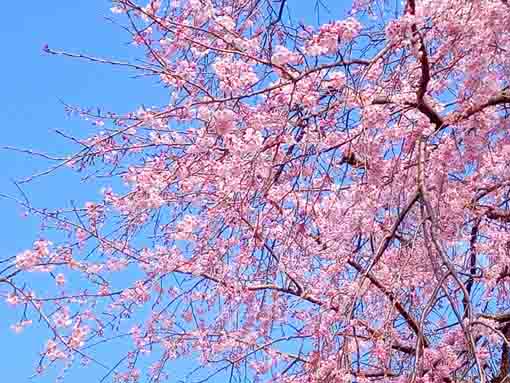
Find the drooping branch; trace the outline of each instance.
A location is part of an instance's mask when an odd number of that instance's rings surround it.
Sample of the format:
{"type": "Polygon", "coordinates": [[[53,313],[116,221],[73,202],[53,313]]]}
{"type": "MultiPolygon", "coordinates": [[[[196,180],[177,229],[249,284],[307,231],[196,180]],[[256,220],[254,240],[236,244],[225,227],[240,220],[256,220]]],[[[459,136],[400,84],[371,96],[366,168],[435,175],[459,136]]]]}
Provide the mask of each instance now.
{"type": "MultiPolygon", "coordinates": [[[[347,262],[360,273],[360,275],[366,276],[372,284],[384,294],[395,307],[400,314],[405,320],[408,325],[416,335],[420,335],[419,327],[416,321],[398,299],[393,292],[386,288],[383,284],[378,281],[372,273],[364,271],[363,267],[352,259],[347,262]]],[[[428,346],[427,340],[424,340],[426,347],[428,346]]]]}
{"type": "Polygon", "coordinates": [[[500,93],[494,96],[489,98],[486,102],[471,107],[464,112],[459,114],[458,116],[454,117],[454,122],[459,122],[468,119],[472,116],[483,111],[485,109],[489,107],[501,105],[506,104],[510,104],[510,92],[507,88],[500,93]]]}

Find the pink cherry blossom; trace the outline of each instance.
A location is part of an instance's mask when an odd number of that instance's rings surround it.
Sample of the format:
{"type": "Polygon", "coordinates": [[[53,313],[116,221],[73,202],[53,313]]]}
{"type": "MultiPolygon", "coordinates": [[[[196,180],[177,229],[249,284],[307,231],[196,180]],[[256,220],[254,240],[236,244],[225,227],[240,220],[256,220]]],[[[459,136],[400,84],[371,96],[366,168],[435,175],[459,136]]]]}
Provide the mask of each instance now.
{"type": "MultiPolygon", "coordinates": [[[[335,8],[325,14],[320,3],[306,15],[310,26],[295,18],[310,2],[209,0],[115,0],[112,10],[134,42],[126,62],[45,48],[45,53],[126,68],[160,88],[160,94],[136,93],[129,83],[120,91],[140,97],[138,105],[123,113],[68,106],[69,112],[88,121],[88,130],[67,134],[73,144],[61,148],[66,158],[42,175],[50,177],[61,169],[76,171],[81,179],[99,184],[100,193],[59,209],[45,209],[21,199],[22,208],[42,220],[37,241],[2,260],[2,296],[17,318],[9,325],[18,333],[32,322],[48,333],[37,371],[88,363],[114,367],[108,377],[118,382],[175,380],[275,382],[280,383],[377,382],[385,383],[458,382],[502,383],[509,374],[510,302],[510,176],[509,94],[510,8],[505,0],[406,0],[402,2],[355,0],[346,18],[335,8]],[[193,372],[181,371],[182,361],[193,366],[193,372]]],[[[72,201],[74,187],[66,184],[72,201]]]]}
{"type": "Polygon", "coordinates": [[[19,303],[20,301],[17,295],[13,293],[9,293],[5,301],[11,305],[15,305],[19,303]]]}
{"type": "Polygon", "coordinates": [[[57,285],[62,286],[66,283],[66,279],[64,275],[65,274],[60,273],[55,276],[55,281],[57,285]]]}

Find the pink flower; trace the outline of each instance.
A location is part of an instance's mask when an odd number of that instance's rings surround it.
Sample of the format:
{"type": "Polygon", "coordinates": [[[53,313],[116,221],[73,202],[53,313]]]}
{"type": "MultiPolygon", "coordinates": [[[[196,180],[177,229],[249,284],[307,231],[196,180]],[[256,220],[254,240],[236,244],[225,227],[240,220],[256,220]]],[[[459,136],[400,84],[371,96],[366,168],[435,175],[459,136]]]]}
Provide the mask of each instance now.
{"type": "Polygon", "coordinates": [[[66,358],[66,354],[57,347],[57,343],[52,340],[48,340],[48,341],[46,345],[44,353],[51,361],[54,361],[60,359],[64,359],[66,358]]]}
{"type": "Polygon", "coordinates": [[[400,22],[396,20],[392,20],[387,24],[385,32],[387,37],[391,40],[396,40],[401,37],[402,32],[402,28],[400,22]]]}
{"type": "Polygon", "coordinates": [[[26,326],[28,326],[32,324],[32,320],[24,320],[14,325],[11,325],[11,329],[17,334],[22,332],[26,326]]]}
{"type": "Polygon", "coordinates": [[[276,47],[271,60],[275,65],[281,66],[287,64],[298,64],[302,58],[296,53],[291,51],[284,46],[280,45],[276,47]]]}
{"type": "Polygon", "coordinates": [[[64,285],[66,281],[65,276],[61,273],[60,273],[56,275],[55,280],[56,284],[60,286],[62,286],[64,285]]]}
{"type": "Polygon", "coordinates": [[[110,8],[110,11],[115,14],[120,14],[126,12],[122,8],[118,6],[115,6],[110,8]]]}
{"type": "Polygon", "coordinates": [[[219,16],[215,18],[216,23],[221,26],[230,31],[234,30],[235,28],[235,23],[233,19],[229,16],[225,15],[221,16],[219,16]]]}
{"type": "Polygon", "coordinates": [[[82,347],[84,344],[86,335],[90,332],[87,326],[83,326],[78,323],[74,326],[73,331],[70,338],[68,343],[71,348],[76,349],[82,347]]]}
{"type": "Polygon", "coordinates": [[[329,85],[337,89],[343,87],[345,84],[345,74],[340,71],[336,71],[329,74],[329,85]]]}
{"type": "Polygon", "coordinates": [[[17,255],[15,263],[17,268],[20,269],[29,269],[33,267],[38,264],[39,258],[39,254],[31,250],[27,250],[17,255]]]}
{"type": "Polygon", "coordinates": [[[15,305],[19,303],[20,301],[16,294],[12,293],[8,294],[8,295],[5,301],[11,305],[15,305]]]}
{"type": "Polygon", "coordinates": [[[82,228],[78,228],[76,231],[76,238],[80,245],[88,238],[88,233],[84,230],[82,228]]]}
{"type": "Polygon", "coordinates": [[[110,292],[108,285],[101,285],[100,289],[98,290],[98,294],[104,296],[109,294],[110,292]]]}
{"type": "Polygon", "coordinates": [[[22,332],[23,328],[23,326],[19,323],[18,323],[14,325],[11,325],[11,329],[17,334],[22,332]]]}
{"type": "Polygon", "coordinates": [[[55,313],[52,318],[57,328],[62,327],[68,327],[72,322],[69,315],[69,309],[65,308],[63,308],[55,313]]]}
{"type": "Polygon", "coordinates": [[[230,110],[224,110],[216,111],[214,115],[215,126],[217,133],[222,136],[227,134],[231,132],[234,126],[234,112],[230,110]]]}

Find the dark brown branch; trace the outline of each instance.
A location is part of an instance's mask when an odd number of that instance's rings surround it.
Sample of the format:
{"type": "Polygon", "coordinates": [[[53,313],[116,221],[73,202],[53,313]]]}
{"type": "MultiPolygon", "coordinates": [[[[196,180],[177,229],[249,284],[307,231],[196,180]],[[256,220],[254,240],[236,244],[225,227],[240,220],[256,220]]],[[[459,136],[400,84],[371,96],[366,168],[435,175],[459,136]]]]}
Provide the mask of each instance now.
{"type": "MultiPolygon", "coordinates": [[[[389,300],[395,307],[400,314],[405,320],[414,333],[417,335],[419,334],[419,327],[415,320],[398,299],[393,292],[389,290],[383,285],[379,282],[373,274],[369,272],[365,273],[361,265],[354,261],[350,260],[348,264],[355,268],[359,273],[363,273],[369,279],[371,283],[381,291],[389,300]]],[[[425,347],[428,347],[428,343],[424,339],[425,347]]]]}
{"type": "Polygon", "coordinates": [[[486,214],[487,218],[494,220],[498,220],[506,223],[510,222],[510,211],[495,209],[490,209],[486,214]]]}
{"type": "Polygon", "coordinates": [[[477,218],[471,230],[470,249],[470,259],[469,257],[470,265],[470,272],[471,276],[469,278],[466,284],[466,288],[468,295],[464,297],[463,303],[464,305],[464,317],[467,317],[467,307],[469,303],[469,300],[471,293],[474,281],[473,275],[476,273],[476,252],[475,247],[478,235],[479,227],[481,218],[477,218]]]}
{"type": "Polygon", "coordinates": [[[504,104],[510,104],[510,94],[507,88],[495,96],[491,97],[485,102],[479,105],[473,106],[463,113],[461,113],[458,117],[454,119],[456,123],[457,122],[467,119],[472,116],[484,110],[485,108],[504,104]]]}
{"type": "Polygon", "coordinates": [[[495,321],[499,323],[505,323],[510,322],[510,313],[503,313],[499,314],[483,314],[479,316],[482,318],[483,318],[495,321]]]}
{"type": "MultiPolygon", "coordinates": [[[[426,116],[428,117],[430,122],[435,125],[436,131],[441,129],[443,126],[443,121],[434,109],[426,102],[424,98],[427,92],[428,86],[431,79],[430,69],[430,65],[427,51],[423,37],[418,30],[416,24],[412,24],[411,29],[413,34],[419,43],[419,56],[421,75],[417,92],[417,101],[416,108],[426,116]]],[[[415,15],[415,0],[408,0],[408,11],[411,15],[415,15]]]]}
{"type": "MultiPolygon", "coordinates": [[[[411,102],[406,102],[405,105],[418,109],[422,113],[427,117],[431,123],[435,125],[435,130],[437,131],[445,127],[445,123],[442,117],[423,99],[419,103],[411,102]]],[[[392,99],[388,97],[377,97],[372,101],[372,105],[384,105],[394,103],[392,99]]]]}
{"type": "MultiPolygon", "coordinates": [[[[498,375],[492,379],[491,383],[501,383],[508,380],[510,376],[510,352],[509,347],[507,342],[503,342],[502,349],[500,364],[500,370],[498,375]]],[[[503,330],[503,334],[508,341],[510,337],[510,324],[506,324],[503,330]]]]}

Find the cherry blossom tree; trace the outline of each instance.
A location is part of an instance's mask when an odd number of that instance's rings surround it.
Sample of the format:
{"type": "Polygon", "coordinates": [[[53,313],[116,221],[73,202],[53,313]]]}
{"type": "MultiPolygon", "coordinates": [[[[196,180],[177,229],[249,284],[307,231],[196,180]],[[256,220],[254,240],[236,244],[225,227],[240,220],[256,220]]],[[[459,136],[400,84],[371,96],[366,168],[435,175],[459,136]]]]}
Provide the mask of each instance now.
{"type": "Polygon", "coordinates": [[[31,324],[47,328],[37,372],[53,366],[92,363],[104,367],[103,381],[132,382],[192,381],[312,383],[339,382],[502,382],[510,380],[510,116],[510,4],[505,0],[355,0],[347,17],[308,26],[291,18],[292,4],[287,0],[114,0],[112,11],[139,50],[141,59],[123,62],[46,48],[45,53],[120,66],[152,80],[168,91],[169,103],[124,114],[67,107],[69,111],[95,123],[95,133],[87,137],[69,135],[69,156],[28,180],[68,167],[102,183],[102,195],[81,206],[52,211],[32,205],[27,198],[17,200],[29,214],[40,217],[44,231],[31,248],[2,262],[0,285],[7,304],[21,313],[16,332],[31,324]],[[192,360],[193,370],[181,377],[177,367],[192,360]],[[95,353],[109,348],[107,361],[95,353]]]}

